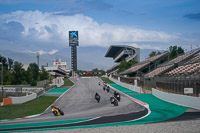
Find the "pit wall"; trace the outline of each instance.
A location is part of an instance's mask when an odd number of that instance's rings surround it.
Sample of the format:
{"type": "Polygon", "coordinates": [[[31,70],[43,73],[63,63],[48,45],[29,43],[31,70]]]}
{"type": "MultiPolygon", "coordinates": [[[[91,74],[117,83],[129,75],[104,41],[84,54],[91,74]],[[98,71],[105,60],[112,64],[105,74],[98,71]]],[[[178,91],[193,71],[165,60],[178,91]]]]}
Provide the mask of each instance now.
{"type": "Polygon", "coordinates": [[[189,96],[176,94],[171,93],[163,92],[159,90],[152,88],[152,94],[160,99],[161,99],[165,101],[179,105],[188,107],[200,110],[200,98],[196,97],[189,96]]]}
{"type": "Polygon", "coordinates": [[[137,86],[135,86],[121,82],[120,81],[120,77],[118,77],[118,80],[116,80],[111,77],[109,79],[115,83],[123,87],[131,90],[139,93],[144,93],[142,89],[143,88],[141,88],[137,86]]]}

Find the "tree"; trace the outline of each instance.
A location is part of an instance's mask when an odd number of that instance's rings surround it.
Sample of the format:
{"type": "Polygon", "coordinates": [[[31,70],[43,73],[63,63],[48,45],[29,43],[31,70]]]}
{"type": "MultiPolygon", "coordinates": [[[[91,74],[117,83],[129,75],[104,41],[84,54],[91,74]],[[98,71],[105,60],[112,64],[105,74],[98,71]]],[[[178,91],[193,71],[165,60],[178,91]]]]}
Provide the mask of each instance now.
{"type": "Polygon", "coordinates": [[[124,61],[126,60],[121,61],[121,62],[118,68],[119,68],[118,71],[119,72],[121,72],[129,68],[133,65],[137,63],[134,59],[129,62],[124,61]]]}
{"type": "Polygon", "coordinates": [[[37,64],[35,63],[31,63],[28,68],[26,72],[27,83],[32,84],[30,85],[35,86],[37,83],[38,78],[39,80],[39,68],[37,64]]]}
{"type": "Polygon", "coordinates": [[[13,80],[14,80],[13,73],[11,71],[7,70],[6,72],[5,70],[4,76],[5,74],[5,78],[3,78],[7,80],[4,80],[4,84],[5,85],[11,85],[13,80]]]}
{"type": "MultiPolygon", "coordinates": [[[[8,70],[8,68],[7,59],[5,57],[1,56],[0,57],[0,61],[2,64],[0,66],[3,64],[3,70],[8,70]]],[[[1,69],[1,68],[0,67],[0,69],[1,69]]]]}
{"type": "Polygon", "coordinates": [[[16,61],[15,63],[14,61],[13,75],[13,79],[12,84],[14,84],[18,85],[22,83],[24,79],[25,74],[24,76],[25,70],[21,67],[24,66],[20,63],[16,61]]]}
{"type": "Polygon", "coordinates": [[[49,74],[48,73],[44,68],[42,65],[42,71],[40,73],[40,80],[47,80],[49,78],[49,74]]]}
{"type": "Polygon", "coordinates": [[[31,72],[32,73],[32,77],[34,80],[38,80],[39,76],[39,68],[37,64],[35,63],[31,63],[29,66],[27,71],[31,72]]]}
{"type": "Polygon", "coordinates": [[[184,50],[180,47],[174,46],[170,46],[169,49],[169,59],[172,59],[178,56],[179,55],[184,53],[184,50]]]}
{"type": "Polygon", "coordinates": [[[149,57],[152,57],[156,55],[156,51],[152,51],[149,55],[149,57]]]}
{"type": "Polygon", "coordinates": [[[8,62],[9,70],[11,70],[13,66],[13,60],[9,58],[8,57],[8,62]]]}
{"type": "Polygon", "coordinates": [[[149,57],[153,57],[158,55],[162,53],[158,51],[159,52],[153,51],[149,54],[149,57]]]}

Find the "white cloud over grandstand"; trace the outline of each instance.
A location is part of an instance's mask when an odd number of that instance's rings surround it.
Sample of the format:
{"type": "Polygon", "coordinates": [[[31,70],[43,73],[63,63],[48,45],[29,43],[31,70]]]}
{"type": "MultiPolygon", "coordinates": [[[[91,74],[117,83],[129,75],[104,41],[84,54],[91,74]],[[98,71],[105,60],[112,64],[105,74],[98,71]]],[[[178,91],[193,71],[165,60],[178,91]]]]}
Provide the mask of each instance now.
{"type": "Polygon", "coordinates": [[[127,44],[130,46],[142,49],[148,49],[159,50],[163,50],[163,48],[158,46],[154,46],[147,44],[139,44],[134,43],[130,44],[127,44]]]}
{"type": "MultiPolygon", "coordinates": [[[[35,11],[18,11],[7,14],[0,15],[0,19],[1,23],[5,23],[14,22],[20,23],[24,28],[21,33],[22,39],[28,39],[32,41],[39,42],[42,46],[42,42],[46,43],[51,42],[49,45],[60,46],[67,46],[68,42],[68,31],[73,30],[78,30],[79,34],[80,46],[94,46],[107,47],[113,44],[127,44],[125,43],[131,44],[136,47],[139,47],[143,49],[162,49],[157,46],[152,47],[152,43],[168,43],[180,38],[177,34],[170,34],[163,32],[145,30],[133,27],[128,27],[108,24],[106,23],[100,24],[91,18],[92,17],[85,16],[81,14],[77,14],[72,16],[57,15],[53,14],[55,13],[43,12],[37,10],[35,11]],[[146,44],[141,45],[142,43],[146,44]],[[146,43],[149,43],[148,46],[146,43]]],[[[57,50],[53,50],[48,54],[53,54],[57,50]]],[[[46,52],[42,51],[40,52],[43,54],[46,52]]]]}

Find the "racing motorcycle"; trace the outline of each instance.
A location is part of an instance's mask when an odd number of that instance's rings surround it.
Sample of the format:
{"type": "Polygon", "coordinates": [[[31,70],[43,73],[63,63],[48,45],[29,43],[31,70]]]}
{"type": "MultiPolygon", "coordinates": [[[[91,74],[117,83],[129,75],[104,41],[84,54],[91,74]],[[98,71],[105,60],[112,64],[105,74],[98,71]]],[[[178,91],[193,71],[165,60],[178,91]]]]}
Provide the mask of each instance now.
{"type": "Polygon", "coordinates": [[[103,88],[104,92],[106,89],[106,85],[104,85],[103,88]]]}
{"type": "Polygon", "coordinates": [[[97,92],[95,95],[95,98],[99,104],[100,101],[100,96],[97,92]]]}
{"type": "Polygon", "coordinates": [[[52,106],[52,110],[51,110],[54,115],[57,116],[64,115],[64,112],[59,108],[55,106],[52,106]]]}
{"type": "Polygon", "coordinates": [[[120,99],[120,94],[119,93],[115,91],[114,94],[114,96],[119,102],[121,98],[120,99]]]}
{"type": "Polygon", "coordinates": [[[110,90],[110,88],[111,87],[107,86],[106,91],[109,92],[110,90]]]}
{"type": "Polygon", "coordinates": [[[118,106],[118,102],[116,98],[112,96],[110,98],[111,105],[112,103],[114,106],[118,106]]]}

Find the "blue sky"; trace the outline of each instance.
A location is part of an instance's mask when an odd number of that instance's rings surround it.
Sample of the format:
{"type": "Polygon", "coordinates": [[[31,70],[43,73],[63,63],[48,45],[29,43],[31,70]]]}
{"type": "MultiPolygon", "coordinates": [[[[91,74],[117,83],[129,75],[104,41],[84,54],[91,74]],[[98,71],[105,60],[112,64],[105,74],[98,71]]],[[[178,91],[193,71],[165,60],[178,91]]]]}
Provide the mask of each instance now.
{"type": "MultiPolygon", "coordinates": [[[[86,47],[94,49],[94,47],[107,49],[111,45],[118,45],[125,44],[141,48],[141,50],[165,50],[171,45],[177,45],[189,50],[191,46],[195,47],[200,46],[200,0],[0,0],[0,41],[1,49],[6,50],[11,50],[23,52],[34,52],[39,51],[43,54],[53,54],[60,51],[67,46],[68,40],[68,30],[79,30],[80,47],[86,47]]],[[[104,59],[105,53],[102,52],[102,62],[108,59],[104,59]]],[[[145,55],[140,55],[143,60],[145,55]]]]}

